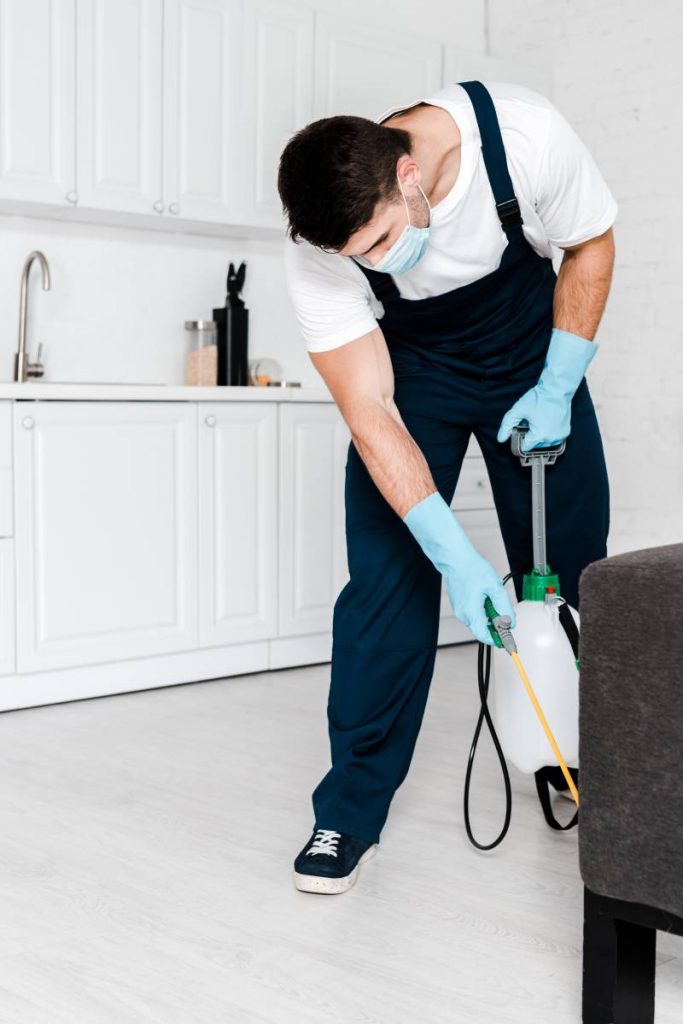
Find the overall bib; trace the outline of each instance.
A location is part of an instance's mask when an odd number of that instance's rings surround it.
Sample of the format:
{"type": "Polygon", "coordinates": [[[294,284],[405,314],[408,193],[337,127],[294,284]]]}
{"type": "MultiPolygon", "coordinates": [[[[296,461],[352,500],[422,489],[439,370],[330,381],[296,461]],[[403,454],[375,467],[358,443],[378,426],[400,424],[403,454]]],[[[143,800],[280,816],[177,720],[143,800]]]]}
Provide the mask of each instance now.
{"type": "MultiPolygon", "coordinates": [[[[462,83],[471,100],[480,130],[483,160],[507,244],[498,269],[480,279],[437,296],[414,300],[402,299],[391,276],[361,266],[385,311],[380,321],[393,364],[396,404],[407,428],[428,462],[436,486],[447,503],[451,502],[472,431],[485,459],[510,569],[529,571],[533,566],[530,472],[496,436],[502,419],[513,403],[539,380],[550,340],[555,273],[550,259],[540,256],[525,239],[493,101],[481,82],[462,83]]],[[[345,483],[347,556],[350,577],[334,606],[331,678],[327,709],[332,765],[312,794],[316,827],[345,832],[369,842],[378,842],[394,794],[407,774],[423,716],[434,666],[440,613],[441,574],[426,557],[405,524],[379,492],[352,442],[348,450],[345,483]]],[[[562,595],[578,610],[578,576],[589,563],[605,557],[609,523],[609,487],[601,436],[585,377],[571,402],[571,430],[564,453],[546,473],[547,559],[559,576],[562,595]]],[[[521,601],[521,577],[513,582],[521,601]]],[[[508,569],[494,566],[501,578],[508,569]]]]}

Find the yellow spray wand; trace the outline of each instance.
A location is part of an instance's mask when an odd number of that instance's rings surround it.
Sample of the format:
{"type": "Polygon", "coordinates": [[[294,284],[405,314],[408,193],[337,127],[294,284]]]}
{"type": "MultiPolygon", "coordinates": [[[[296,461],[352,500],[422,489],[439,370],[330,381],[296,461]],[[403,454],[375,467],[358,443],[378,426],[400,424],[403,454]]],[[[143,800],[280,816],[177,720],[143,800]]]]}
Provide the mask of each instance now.
{"type": "Polygon", "coordinates": [[[578,808],[579,802],[579,793],[540,704],[533,689],[519,657],[514,639],[510,627],[511,619],[507,616],[499,615],[490,598],[486,596],[485,609],[489,620],[488,627],[495,645],[500,648],[504,648],[511,656],[546,735],[575,802],[578,808]]]}

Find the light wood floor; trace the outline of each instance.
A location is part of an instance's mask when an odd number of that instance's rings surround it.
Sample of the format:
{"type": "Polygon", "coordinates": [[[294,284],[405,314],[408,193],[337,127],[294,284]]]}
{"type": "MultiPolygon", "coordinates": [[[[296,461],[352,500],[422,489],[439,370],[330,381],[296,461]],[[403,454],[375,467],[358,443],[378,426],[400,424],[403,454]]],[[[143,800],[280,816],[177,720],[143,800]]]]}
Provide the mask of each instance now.
{"type": "MultiPolygon", "coordinates": [[[[476,712],[475,645],[441,651],[425,720],[409,776],[396,795],[377,856],[362,868],[356,888],[341,896],[297,893],[291,882],[292,859],[308,839],[313,822],[309,795],[329,762],[325,721],[328,666],[230,679],[1,714],[2,770],[0,774],[0,1021],[4,1024],[461,1024],[577,1024],[580,1020],[582,910],[576,832],[555,835],[543,822],[531,778],[514,773],[513,823],[503,846],[491,854],[480,854],[467,843],[462,820],[462,783],[476,712]]],[[[657,1024],[673,1024],[683,1019],[683,940],[660,935],[657,977],[657,1024]]],[[[503,792],[489,740],[485,741],[475,781],[478,833],[489,839],[499,827],[503,792]]],[[[559,813],[570,814],[570,804],[558,798],[559,813]]]]}

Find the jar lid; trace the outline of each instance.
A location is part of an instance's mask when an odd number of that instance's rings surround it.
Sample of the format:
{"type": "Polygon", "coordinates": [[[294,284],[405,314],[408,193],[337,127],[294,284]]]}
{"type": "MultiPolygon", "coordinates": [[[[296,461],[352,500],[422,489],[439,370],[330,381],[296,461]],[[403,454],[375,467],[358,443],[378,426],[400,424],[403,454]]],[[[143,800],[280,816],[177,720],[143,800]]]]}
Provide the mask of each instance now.
{"type": "Polygon", "coordinates": [[[186,329],[199,330],[211,330],[217,328],[217,323],[212,320],[187,320],[183,323],[186,329]]]}

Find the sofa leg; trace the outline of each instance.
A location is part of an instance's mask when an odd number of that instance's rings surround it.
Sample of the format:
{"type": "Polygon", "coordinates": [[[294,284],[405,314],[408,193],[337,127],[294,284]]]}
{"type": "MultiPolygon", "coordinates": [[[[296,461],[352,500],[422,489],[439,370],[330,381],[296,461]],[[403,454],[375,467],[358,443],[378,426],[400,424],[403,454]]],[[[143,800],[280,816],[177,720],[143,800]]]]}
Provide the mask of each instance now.
{"type": "Polygon", "coordinates": [[[614,918],[599,913],[599,897],[586,887],[584,889],[583,979],[582,1008],[582,1024],[614,1024],[614,1000],[617,972],[617,934],[614,918]]]}
{"type": "Polygon", "coordinates": [[[654,1024],[655,1016],[655,972],[656,930],[629,922],[616,920],[617,940],[617,974],[614,1000],[615,1024],[654,1024]]]}
{"type": "Polygon", "coordinates": [[[615,918],[610,912],[610,899],[598,896],[584,886],[583,1004],[582,1024],[655,1024],[655,975],[656,929],[615,918]]]}

